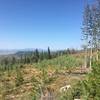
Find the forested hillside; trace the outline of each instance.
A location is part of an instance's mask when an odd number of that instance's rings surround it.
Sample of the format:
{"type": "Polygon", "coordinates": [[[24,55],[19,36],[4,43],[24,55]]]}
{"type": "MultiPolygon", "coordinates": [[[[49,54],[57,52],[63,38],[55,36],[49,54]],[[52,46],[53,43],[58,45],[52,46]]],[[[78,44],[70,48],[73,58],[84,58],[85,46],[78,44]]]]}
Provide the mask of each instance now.
{"type": "MultiPolygon", "coordinates": [[[[0,100],[100,100],[100,0],[95,0],[93,1],[85,2],[83,16],[82,27],[81,29],[82,33],[80,39],[81,37],[82,43],[82,48],[72,49],[53,50],[49,47],[46,49],[36,49],[27,51],[21,50],[17,52],[9,54],[4,55],[0,55],[0,100]]],[[[36,7],[41,5],[36,3],[36,7]]],[[[75,39],[74,34],[71,38],[75,39]]],[[[71,25],[72,30],[75,29],[71,25]]],[[[41,37],[38,36],[39,40],[41,37]]],[[[51,17],[48,13],[47,15],[51,17]]],[[[29,19],[31,18],[27,18],[25,19],[29,19]]],[[[63,25],[62,22],[61,25],[63,25]]],[[[26,2],[25,5],[27,4],[26,2]]]]}

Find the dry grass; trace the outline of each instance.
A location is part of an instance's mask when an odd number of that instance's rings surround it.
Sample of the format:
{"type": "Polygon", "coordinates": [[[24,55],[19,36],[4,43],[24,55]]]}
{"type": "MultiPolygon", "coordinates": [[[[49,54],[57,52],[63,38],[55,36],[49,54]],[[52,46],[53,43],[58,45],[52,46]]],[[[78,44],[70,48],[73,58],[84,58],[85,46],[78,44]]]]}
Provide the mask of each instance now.
{"type": "MultiPolygon", "coordinates": [[[[16,75],[16,70],[12,70],[9,74],[9,76],[7,71],[2,73],[2,79],[0,81],[0,100],[3,100],[2,97],[2,95],[4,95],[2,91],[2,89],[4,86],[4,84],[5,82],[10,84],[12,87],[12,88],[11,92],[8,92],[6,96],[5,94],[5,98],[4,100],[31,100],[30,98],[30,94],[32,94],[33,85],[32,80],[33,76],[39,80],[41,80],[42,74],[42,70],[34,65],[30,65],[30,64],[28,65],[23,65],[24,67],[20,69],[22,76],[24,80],[24,82],[21,86],[17,87],[15,86],[15,82],[17,74],[16,75]]],[[[59,66],[58,69],[55,69],[56,67],[56,61],[57,61],[56,59],[54,63],[53,59],[50,64],[50,66],[47,62],[47,66],[43,69],[45,69],[47,73],[47,77],[49,78],[56,77],[54,81],[51,83],[46,85],[46,87],[50,88],[50,89],[54,90],[54,91],[56,94],[59,93],[59,90],[61,87],[66,85],[69,84],[72,86],[74,86],[74,84],[76,84],[79,80],[83,80],[85,76],[83,75],[77,75],[65,74],[70,71],[68,69],[64,67],[63,69],[59,69],[59,66]],[[57,71],[58,70],[58,73],[57,71]]],[[[80,71],[80,70],[78,67],[77,70],[74,66],[74,68],[70,69],[73,73],[73,71],[78,71],[76,70],[80,71]]],[[[64,58],[66,57],[62,58],[64,57],[60,58],[60,60],[63,58],[64,62],[68,61],[64,58]]],[[[77,56],[79,55],[75,55],[73,56],[77,56]]],[[[61,64],[62,65],[63,65],[62,61],[61,64]]]]}

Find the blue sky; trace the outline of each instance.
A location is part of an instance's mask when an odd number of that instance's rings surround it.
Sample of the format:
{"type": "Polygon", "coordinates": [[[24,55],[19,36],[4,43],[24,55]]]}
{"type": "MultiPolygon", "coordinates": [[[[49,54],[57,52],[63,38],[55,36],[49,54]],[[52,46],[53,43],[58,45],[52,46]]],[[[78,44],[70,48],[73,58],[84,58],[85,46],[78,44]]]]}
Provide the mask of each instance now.
{"type": "Polygon", "coordinates": [[[70,48],[74,47],[75,48],[79,48],[81,45],[81,33],[82,19],[82,15],[84,4],[84,0],[0,0],[0,49],[14,49],[33,48],[40,48],[45,49],[49,46],[52,49],[64,49],[69,47],[70,48]]]}

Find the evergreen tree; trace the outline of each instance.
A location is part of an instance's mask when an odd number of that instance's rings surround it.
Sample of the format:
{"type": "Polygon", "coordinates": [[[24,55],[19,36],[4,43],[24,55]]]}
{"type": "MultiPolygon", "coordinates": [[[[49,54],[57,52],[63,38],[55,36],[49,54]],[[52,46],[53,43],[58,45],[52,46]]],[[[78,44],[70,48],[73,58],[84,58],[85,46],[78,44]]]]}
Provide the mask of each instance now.
{"type": "Polygon", "coordinates": [[[89,74],[87,79],[82,82],[82,84],[83,88],[82,86],[83,92],[83,96],[84,100],[86,99],[87,100],[91,100],[89,99],[94,100],[99,100],[100,98],[100,63],[99,62],[95,62],[93,65],[93,68],[91,73],[89,74]]]}
{"type": "Polygon", "coordinates": [[[44,54],[43,50],[40,54],[40,60],[42,61],[44,58],[44,54]]]}
{"type": "Polygon", "coordinates": [[[49,46],[48,49],[48,59],[51,59],[51,52],[49,46]]]}
{"type": "Polygon", "coordinates": [[[35,61],[38,62],[39,60],[39,52],[37,48],[35,51],[35,61]]]}
{"type": "Polygon", "coordinates": [[[12,64],[15,64],[16,62],[16,58],[14,57],[12,57],[12,64]]]}

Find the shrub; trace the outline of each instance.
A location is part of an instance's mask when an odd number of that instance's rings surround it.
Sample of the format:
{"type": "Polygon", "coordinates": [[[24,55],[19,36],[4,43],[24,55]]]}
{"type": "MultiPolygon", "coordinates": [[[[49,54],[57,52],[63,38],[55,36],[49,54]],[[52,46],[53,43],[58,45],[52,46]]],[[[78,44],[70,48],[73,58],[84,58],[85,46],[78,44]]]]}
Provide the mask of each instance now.
{"type": "Polygon", "coordinates": [[[18,69],[17,70],[17,74],[15,83],[17,87],[18,86],[22,85],[24,81],[21,71],[18,69]]]}

